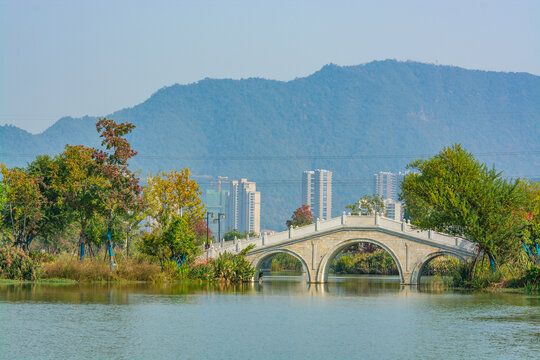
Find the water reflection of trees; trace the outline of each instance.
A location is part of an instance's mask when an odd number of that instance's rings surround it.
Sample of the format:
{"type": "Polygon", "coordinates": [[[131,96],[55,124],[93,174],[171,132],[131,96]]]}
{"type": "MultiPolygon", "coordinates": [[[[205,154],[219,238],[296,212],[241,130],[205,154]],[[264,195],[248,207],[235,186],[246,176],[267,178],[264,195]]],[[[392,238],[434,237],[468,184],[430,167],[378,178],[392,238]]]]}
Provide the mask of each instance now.
{"type": "Polygon", "coordinates": [[[143,302],[168,302],[197,303],[198,297],[182,296],[189,295],[206,294],[210,295],[227,294],[242,294],[253,292],[253,284],[246,283],[233,285],[224,283],[208,283],[185,282],[181,283],[151,284],[146,283],[134,284],[118,284],[114,283],[94,284],[59,285],[33,283],[29,284],[12,284],[0,286],[0,299],[11,302],[31,302],[66,303],[79,304],[107,304],[124,305],[143,302]]]}

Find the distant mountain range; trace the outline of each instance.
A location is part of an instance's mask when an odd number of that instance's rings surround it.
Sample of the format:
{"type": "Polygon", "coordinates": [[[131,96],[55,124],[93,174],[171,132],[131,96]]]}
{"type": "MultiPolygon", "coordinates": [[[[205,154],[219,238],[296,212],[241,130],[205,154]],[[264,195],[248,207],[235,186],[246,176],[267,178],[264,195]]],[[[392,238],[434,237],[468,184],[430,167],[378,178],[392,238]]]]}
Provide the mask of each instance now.
{"type": "MultiPolygon", "coordinates": [[[[345,205],[372,191],[372,180],[374,172],[403,170],[407,162],[418,156],[435,154],[444,146],[459,142],[485,162],[493,164],[508,176],[538,176],[540,172],[539,154],[529,152],[540,150],[540,77],[525,73],[509,73],[468,70],[456,67],[388,60],[343,67],[330,64],[310,76],[285,82],[254,78],[240,80],[220,79],[205,79],[189,85],[176,85],[162,88],[141,104],[106,115],[119,122],[129,121],[137,126],[129,139],[139,153],[132,166],[144,173],[188,166],[204,186],[212,176],[222,175],[234,179],[242,177],[257,181],[262,199],[262,227],[279,230],[295,208],[301,205],[301,175],[303,170],[322,168],[334,171],[334,199],[333,214],[340,214],[345,205]]],[[[0,126],[0,161],[10,166],[23,165],[38,153],[58,154],[66,143],[98,146],[94,117],[73,118],[65,116],[41,134],[33,135],[14,126],[0,126]]]]}

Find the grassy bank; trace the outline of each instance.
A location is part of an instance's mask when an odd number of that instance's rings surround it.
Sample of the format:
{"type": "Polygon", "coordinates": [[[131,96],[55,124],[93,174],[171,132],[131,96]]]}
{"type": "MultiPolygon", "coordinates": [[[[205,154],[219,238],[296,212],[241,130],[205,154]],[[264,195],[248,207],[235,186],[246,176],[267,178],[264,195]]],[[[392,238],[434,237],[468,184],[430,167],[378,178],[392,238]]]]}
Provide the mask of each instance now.
{"type": "Polygon", "coordinates": [[[224,253],[217,258],[202,262],[190,261],[180,265],[174,262],[160,261],[155,258],[140,254],[135,254],[128,258],[122,253],[116,254],[114,271],[112,270],[107,255],[103,252],[92,257],[87,257],[81,262],[76,254],[67,254],[51,255],[44,253],[28,253],[14,247],[1,247],[0,252],[0,278],[7,282],[11,281],[20,282],[28,281],[32,282],[36,281],[53,283],[60,282],[149,282],[157,283],[170,282],[188,279],[210,281],[236,282],[247,281],[253,277],[255,271],[244,257],[245,254],[235,255],[224,253]]]}

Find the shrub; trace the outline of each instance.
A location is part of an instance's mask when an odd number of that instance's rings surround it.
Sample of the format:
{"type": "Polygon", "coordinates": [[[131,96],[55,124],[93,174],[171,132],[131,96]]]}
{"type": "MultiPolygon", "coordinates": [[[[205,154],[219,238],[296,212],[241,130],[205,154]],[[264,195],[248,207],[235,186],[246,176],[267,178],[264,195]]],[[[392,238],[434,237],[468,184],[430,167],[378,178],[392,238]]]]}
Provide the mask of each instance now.
{"type": "Polygon", "coordinates": [[[40,275],[39,261],[35,261],[25,252],[19,248],[11,246],[5,245],[0,248],[0,275],[4,278],[16,280],[37,280],[40,275]]]}
{"type": "Polygon", "coordinates": [[[331,270],[336,273],[363,274],[394,275],[399,273],[396,265],[391,255],[384,250],[377,250],[371,253],[359,253],[355,255],[348,253],[341,257],[334,259],[331,266],[331,270]]]}
{"type": "Polygon", "coordinates": [[[298,259],[293,256],[286,253],[280,253],[275,255],[272,261],[271,268],[272,271],[281,271],[285,270],[292,271],[302,271],[302,263],[298,259]]]}
{"type": "Polygon", "coordinates": [[[532,293],[536,292],[540,293],[540,266],[537,266],[531,265],[527,270],[525,275],[523,279],[524,287],[527,293],[532,293]]]}
{"type": "Polygon", "coordinates": [[[220,254],[218,258],[214,260],[215,278],[224,280],[228,282],[237,282],[246,281],[252,278],[255,274],[255,270],[243,256],[239,256],[226,252],[220,254]]]}
{"type": "Polygon", "coordinates": [[[250,280],[255,274],[255,270],[243,256],[239,255],[236,255],[226,252],[219,255],[219,257],[215,259],[206,260],[200,263],[195,264],[190,267],[188,276],[193,279],[206,280],[222,280],[228,282],[235,283],[250,280]]]}
{"type": "Polygon", "coordinates": [[[188,276],[193,279],[204,280],[213,280],[215,276],[213,260],[204,260],[203,262],[194,264],[190,267],[188,276]]]}

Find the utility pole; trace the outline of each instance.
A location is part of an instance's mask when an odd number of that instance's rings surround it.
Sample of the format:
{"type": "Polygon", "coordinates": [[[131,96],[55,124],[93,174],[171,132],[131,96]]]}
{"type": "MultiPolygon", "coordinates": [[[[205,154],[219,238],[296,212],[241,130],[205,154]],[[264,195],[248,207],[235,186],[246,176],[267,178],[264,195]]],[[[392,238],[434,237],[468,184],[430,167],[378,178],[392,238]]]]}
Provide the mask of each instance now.
{"type": "Polygon", "coordinates": [[[214,217],[214,214],[210,212],[207,212],[206,215],[206,244],[205,248],[207,249],[210,247],[209,242],[209,217],[214,217]]]}
{"type": "Polygon", "coordinates": [[[222,241],[220,234],[220,223],[222,219],[225,219],[226,215],[225,213],[221,213],[221,212],[216,215],[218,215],[217,219],[214,219],[213,221],[215,224],[217,220],[218,226],[218,240],[220,243],[220,245],[222,241]]]}

